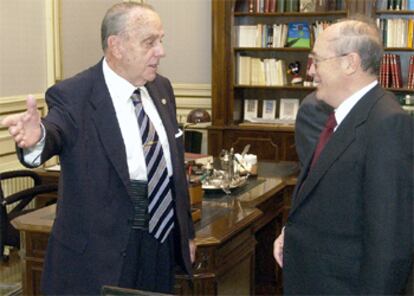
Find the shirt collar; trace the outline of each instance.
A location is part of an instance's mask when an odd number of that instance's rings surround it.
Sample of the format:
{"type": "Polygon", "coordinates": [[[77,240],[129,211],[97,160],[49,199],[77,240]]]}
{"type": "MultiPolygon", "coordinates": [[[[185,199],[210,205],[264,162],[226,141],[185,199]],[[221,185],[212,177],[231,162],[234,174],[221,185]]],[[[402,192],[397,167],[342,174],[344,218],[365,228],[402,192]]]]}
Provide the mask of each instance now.
{"type": "Polygon", "coordinates": [[[378,80],[375,80],[352,95],[342,102],[336,110],[335,108],[335,118],[337,122],[337,127],[338,127],[352,109],[364,95],[378,84],[378,80]]]}
{"type": "Polygon", "coordinates": [[[109,66],[105,57],[103,63],[103,72],[106,84],[107,84],[110,94],[113,99],[120,100],[127,102],[130,98],[133,92],[135,91],[136,87],[112,70],[109,66]]]}

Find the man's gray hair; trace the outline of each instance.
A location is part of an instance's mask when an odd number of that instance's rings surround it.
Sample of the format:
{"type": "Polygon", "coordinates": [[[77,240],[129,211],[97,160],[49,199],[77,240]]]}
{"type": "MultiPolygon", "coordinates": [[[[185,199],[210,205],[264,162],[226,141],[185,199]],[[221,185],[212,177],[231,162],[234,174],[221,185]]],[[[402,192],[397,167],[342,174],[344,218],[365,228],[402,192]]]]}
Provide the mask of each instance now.
{"type": "Polygon", "coordinates": [[[147,4],[140,3],[134,2],[122,2],[112,6],[106,13],[103,19],[101,26],[101,38],[102,48],[105,53],[108,45],[107,41],[110,35],[118,35],[125,32],[126,28],[128,24],[129,16],[130,12],[138,8],[150,10],[154,11],[153,7],[147,4]]]}
{"type": "Polygon", "coordinates": [[[364,16],[357,15],[353,17],[341,20],[338,22],[339,26],[340,36],[334,39],[332,44],[333,48],[338,56],[354,52],[358,53],[361,59],[361,66],[364,71],[375,75],[379,74],[381,59],[383,55],[383,49],[382,40],[379,28],[374,21],[364,16]]]}

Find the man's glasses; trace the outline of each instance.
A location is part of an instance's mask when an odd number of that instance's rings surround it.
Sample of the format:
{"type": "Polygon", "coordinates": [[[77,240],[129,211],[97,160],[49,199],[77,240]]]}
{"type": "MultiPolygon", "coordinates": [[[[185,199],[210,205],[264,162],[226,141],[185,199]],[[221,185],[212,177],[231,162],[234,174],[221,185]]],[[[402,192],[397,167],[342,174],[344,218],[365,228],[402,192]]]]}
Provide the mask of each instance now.
{"type": "Polygon", "coordinates": [[[313,65],[314,65],[316,69],[318,65],[326,61],[327,61],[343,57],[348,55],[350,53],[347,53],[343,54],[335,56],[324,58],[317,57],[314,55],[311,54],[307,57],[310,59],[311,59],[313,65]]]}

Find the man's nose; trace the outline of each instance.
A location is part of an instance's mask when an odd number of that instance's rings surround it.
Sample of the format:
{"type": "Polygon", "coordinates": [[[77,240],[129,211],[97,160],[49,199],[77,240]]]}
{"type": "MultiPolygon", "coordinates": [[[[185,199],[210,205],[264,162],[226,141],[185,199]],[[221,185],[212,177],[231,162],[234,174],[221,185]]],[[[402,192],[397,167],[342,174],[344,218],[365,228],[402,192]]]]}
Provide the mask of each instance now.
{"type": "Polygon", "coordinates": [[[312,62],[310,66],[308,74],[313,77],[315,76],[316,72],[316,68],[315,63],[312,62]]]}
{"type": "Polygon", "coordinates": [[[166,54],[165,53],[164,47],[162,43],[161,42],[159,43],[158,44],[155,49],[156,55],[158,57],[165,57],[166,54]]]}

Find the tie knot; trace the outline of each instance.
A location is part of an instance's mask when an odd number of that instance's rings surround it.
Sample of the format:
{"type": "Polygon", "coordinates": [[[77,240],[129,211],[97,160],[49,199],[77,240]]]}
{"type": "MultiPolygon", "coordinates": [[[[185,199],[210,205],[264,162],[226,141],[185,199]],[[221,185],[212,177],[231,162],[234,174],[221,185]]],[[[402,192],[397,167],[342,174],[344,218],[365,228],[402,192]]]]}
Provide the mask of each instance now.
{"type": "Polygon", "coordinates": [[[326,128],[330,129],[334,129],[335,128],[337,124],[335,116],[335,114],[333,111],[329,116],[326,123],[326,128]]]}
{"type": "Polygon", "coordinates": [[[140,90],[138,87],[133,93],[131,96],[132,101],[134,105],[135,106],[140,103],[141,103],[141,97],[140,90]]]}

